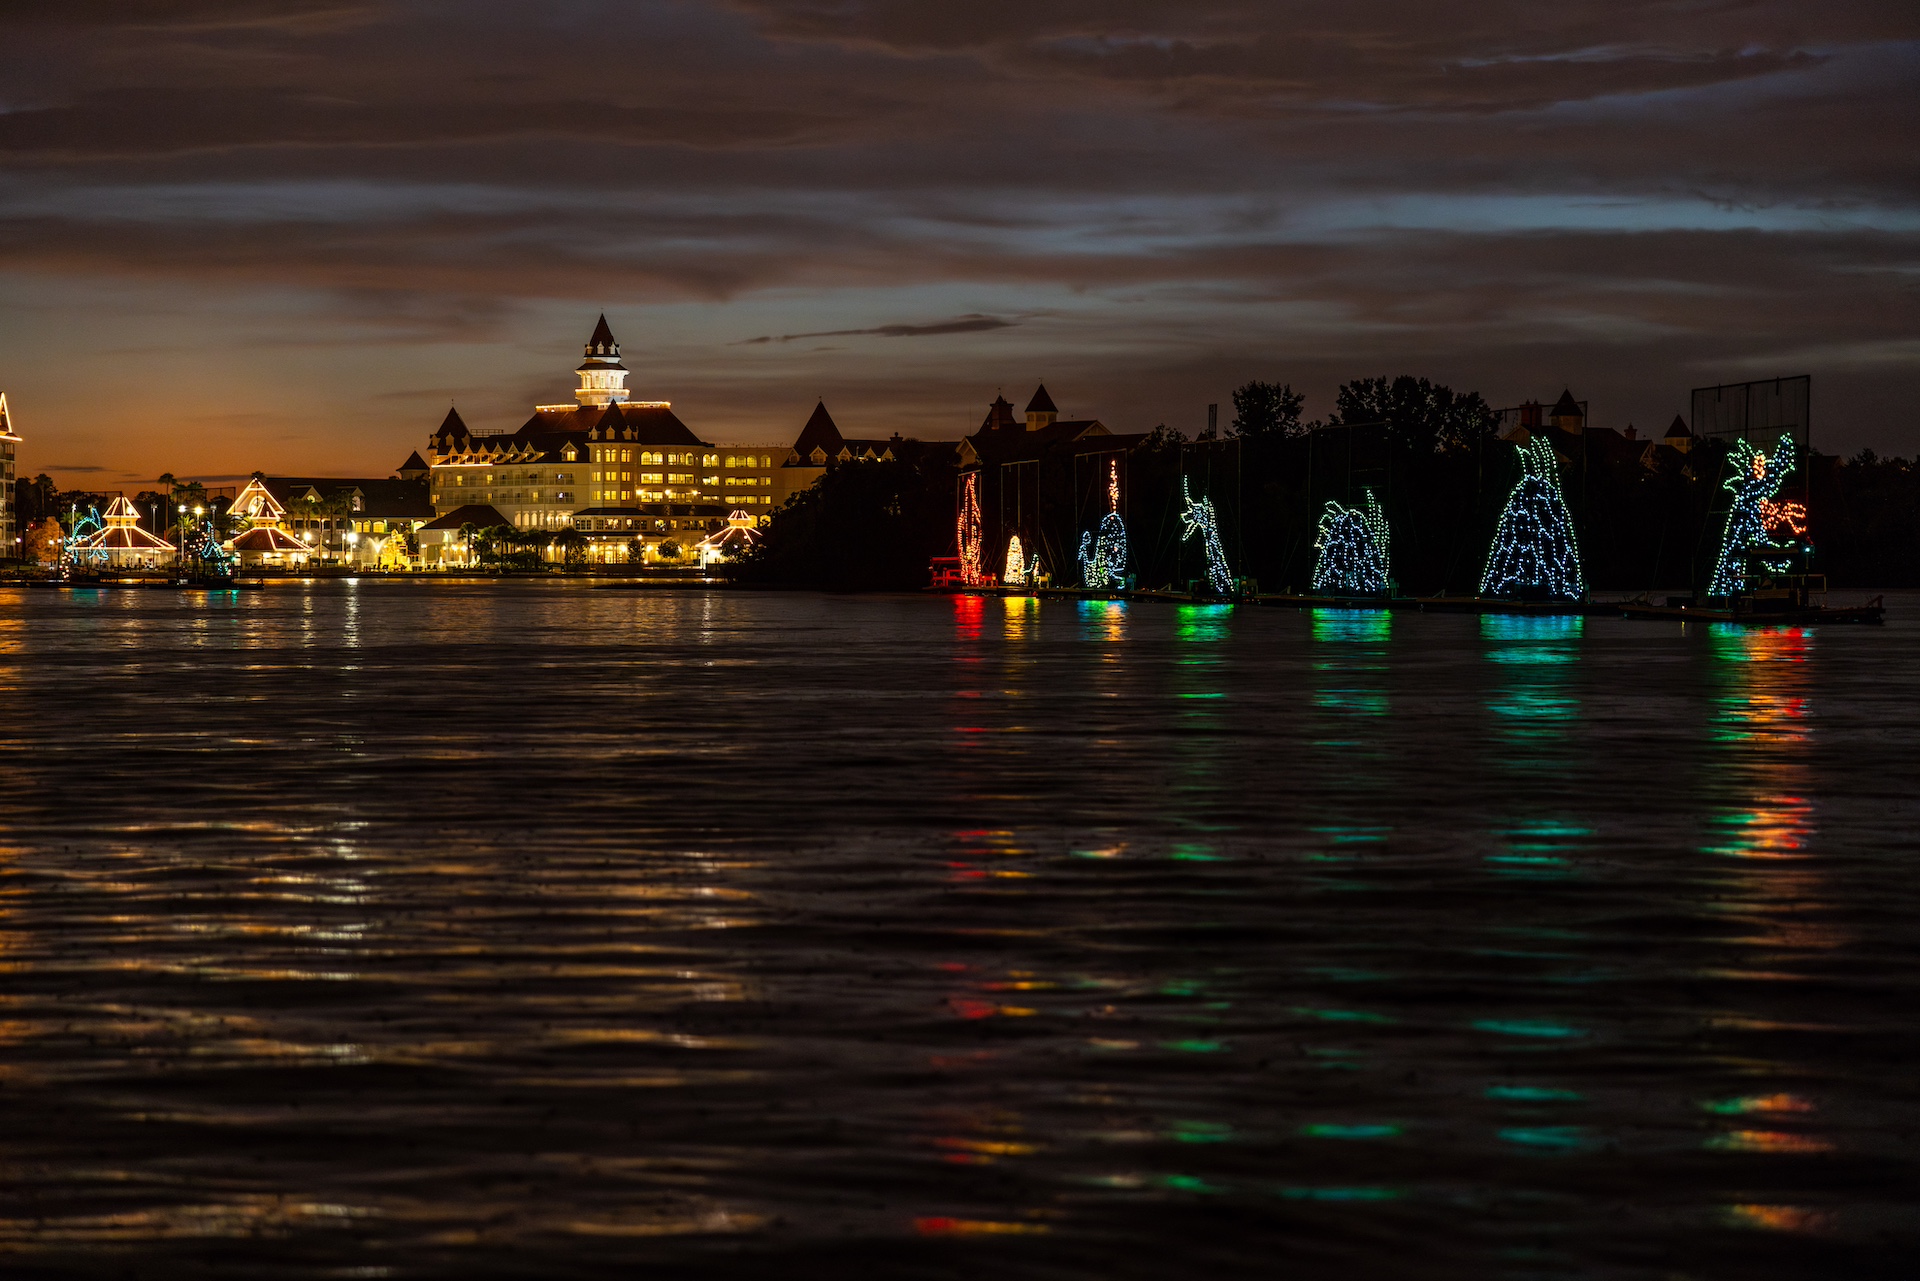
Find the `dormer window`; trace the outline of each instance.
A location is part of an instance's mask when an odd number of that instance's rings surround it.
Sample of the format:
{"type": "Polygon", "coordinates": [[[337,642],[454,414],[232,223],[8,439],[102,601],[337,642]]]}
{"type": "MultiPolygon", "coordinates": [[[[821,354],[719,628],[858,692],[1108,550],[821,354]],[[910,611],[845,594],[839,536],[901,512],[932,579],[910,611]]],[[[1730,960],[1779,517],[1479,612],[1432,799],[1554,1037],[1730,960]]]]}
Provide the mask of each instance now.
{"type": "Polygon", "coordinates": [[[827,456],[823,448],[816,446],[811,455],[814,465],[824,465],[827,460],[827,456]]]}
{"type": "Polygon", "coordinates": [[[575,447],[568,443],[563,452],[564,461],[571,462],[577,461],[577,451],[575,447]]]}

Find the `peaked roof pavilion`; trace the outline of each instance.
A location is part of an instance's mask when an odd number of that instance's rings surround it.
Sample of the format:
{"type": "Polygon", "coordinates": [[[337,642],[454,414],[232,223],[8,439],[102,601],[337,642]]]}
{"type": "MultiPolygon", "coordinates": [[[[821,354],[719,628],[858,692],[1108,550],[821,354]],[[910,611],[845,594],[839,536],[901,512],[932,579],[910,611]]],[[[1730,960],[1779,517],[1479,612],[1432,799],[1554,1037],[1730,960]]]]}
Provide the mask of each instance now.
{"type": "Polygon", "coordinates": [[[77,541],[74,545],[76,551],[83,553],[118,552],[143,552],[166,553],[173,551],[172,545],[162,538],[138,526],[140,513],[125,496],[117,496],[109,505],[103,517],[104,524],[101,529],[77,541]]]}

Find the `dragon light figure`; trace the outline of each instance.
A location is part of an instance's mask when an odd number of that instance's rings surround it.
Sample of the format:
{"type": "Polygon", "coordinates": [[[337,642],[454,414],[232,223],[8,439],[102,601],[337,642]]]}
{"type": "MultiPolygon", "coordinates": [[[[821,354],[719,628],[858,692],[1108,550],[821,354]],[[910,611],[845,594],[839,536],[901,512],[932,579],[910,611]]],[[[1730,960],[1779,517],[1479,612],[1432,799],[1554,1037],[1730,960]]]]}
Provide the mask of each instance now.
{"type": "Polygon", "coordinates": [[[1196,502],[1187,490],[1187,479],[1182,476],[1182,491],[1185,504],[1182,514],[1183,540],[1200,534],[1207,559],[1207,575],[1209,583],[1215,593],[1223,596],[1231,593],[1233,585],[1227,562],[1218,534],[1215,512],[1209,498],[1203,497],[1196,502]]]}
{"type": "Polygon", "coordinates": [[[1776,496],[1794,467],[1794,443],[1791,434],[1783,435],[1771,455],[1760,451],[1744,440],[1737,442],[1731,460],[1733,473],[1723,486],[1734,494],[1724,533],[1720,556],[1707,595],[1727,598],[1738,593],[1750,562],[1756,562],[1779,574],[1791,566],[1792,538],[1806,533],[1806,510],[1802,503],[1777,501],[1776,496]],[[1776,541],[1775,534],[1787,533],[1789,541],[1776,541]]]}
{"type": "Polygon", "coordinates": [[[1363,491],[1363,506],[1351,509],[1329,500],[1320,519],[1314,546],[1319,553],[1312,581],[1314,591],[1359,594],[1385,594],[1389,588],[1389,526],[1377,500],[1370,489],[1363,491]]]}

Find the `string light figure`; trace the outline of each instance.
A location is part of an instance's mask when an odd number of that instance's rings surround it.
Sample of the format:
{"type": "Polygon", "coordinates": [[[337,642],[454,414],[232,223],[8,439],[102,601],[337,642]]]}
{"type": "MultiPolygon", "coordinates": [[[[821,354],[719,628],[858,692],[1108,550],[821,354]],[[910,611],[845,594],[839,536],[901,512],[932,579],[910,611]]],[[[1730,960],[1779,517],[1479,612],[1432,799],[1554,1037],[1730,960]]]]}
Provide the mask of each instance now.
{"type": "Polygon", "coordinates": [[[1312,581],[1315,592],[1333,591],[1345,594],[1384,595],[1389,589],[1389,527],[1383,511],[1371,490],[1364,490],[1362,506],[1350,509],[1329,500],[1318,524],[1315,548],[1319,552],[1312,581]]]}
{"type": "Polygon", "coordinates": [[[1018,586],[1025,585],[1029,576],[1020,537],[1016,534],[1010,538],[1006,558],[1003,582],[1009,585],[1018,586]]]}
{"type": "Polygon", "coordinates": [[[238,557],[224,547],[213,522],[209,520],[202,524],[188,546],[188,554],[197,561],[204,572],[217,577],[231,576],[238,557]]]}
{"type": "Polygon", "coordinates": [[[1196,502],[1187,490],[1187,478],[1182,476],[1182,489],[1185,505],[1182,512],[1183,540],[1200,534],[1206,555],[1208,581],[1215,593],[1223,596],[1231,593],[1233,585],[1228,565],[1218,534],[1215,512],[1209,498],[1203,497],[1196,502]]]}
{"type": "Polygon", "coordinates": [[[1108,489],[1109,511],[1102,519],[1097,533],[1083,532],[1079,553],[1084,582],[1089,589],[1112,590],[1124,588],[1126,580],[1127,540],[1125,525],[1118,512],[1119,490],[1116,462],[1110,460],[1108,489]]]}
{"type": "Polygon", "coordinates": [[[62,564],[69,568],[77,567],[83,563],[105,564],[107,557],[105,551],[94,551],[82,546],[90,536],[98,533],[105,527],[96,506],[90,506],[87,514],[81,515],[75,507],[71,513],[70,525],[62,552],[62,564]]]}
{"type": "Polygon", "coordinates": [[[961,507],[957,520],[957,535],[962,583],[968,587],[982,584],[982,519],[978,493],[978,472],[970,472],[963,479],[961,507]]]}
{"type": "Polygon", "coordinates": [[[1511,493],[1502,512],[1481,585],[1482,596],[1518,597],[1578,600],[1585,594],[1572,518],[1559,485],[1557,459],[1547,439],[1537,437],[1518,447],[1523,474],[1511,493]]]}
{"type": "Polygon", "coordinates": [[[1744,440],[1738,441],[1730,461],[1734,472],[1723,485],[1734,495],[1723,537],[1720,556],[1707,594],[1726,598],[1738,593],[1751,564],[1757,563],[1778,574],[1791,567],[1792,539],[1805,533],[1807,512],[1803,503],[1776,501],[1776,496],[1793,469],[1795,448],[1791,434],[1783,435],[1770,456],[1744,440]],[[1775,541],[1778,534],[1788,534],[1788,541],[1775,541]]]}

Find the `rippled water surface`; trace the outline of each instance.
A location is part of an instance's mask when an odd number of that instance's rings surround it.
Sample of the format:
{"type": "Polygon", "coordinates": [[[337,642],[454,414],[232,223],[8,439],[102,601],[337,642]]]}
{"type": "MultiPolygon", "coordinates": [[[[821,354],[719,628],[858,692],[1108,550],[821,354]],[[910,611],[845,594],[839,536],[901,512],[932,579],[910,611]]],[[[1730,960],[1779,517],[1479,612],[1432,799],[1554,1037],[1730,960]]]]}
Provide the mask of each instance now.
{"type": "Polygon", "coordinates": [[[0,591],[0,1270],[8,1275],[998,1277],[1151,1276],[1733,1277],[1902,1275],[1916,1257],[1920,699],[1920,601],[1897,601],[1886,629],[1744,630],[1654,624],[969,599],[600,592],[562,585],[327,584],[227,596],[0,591]]]}

